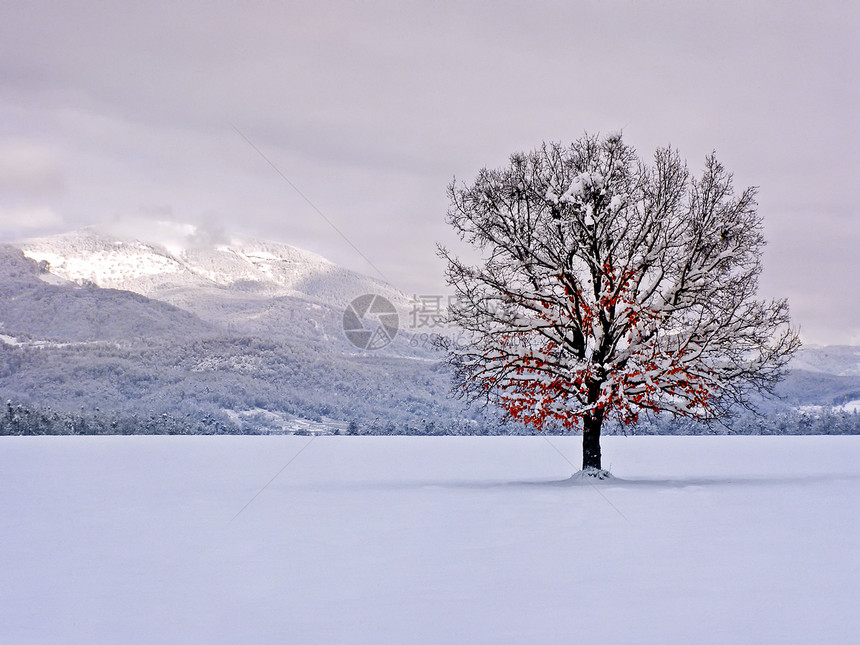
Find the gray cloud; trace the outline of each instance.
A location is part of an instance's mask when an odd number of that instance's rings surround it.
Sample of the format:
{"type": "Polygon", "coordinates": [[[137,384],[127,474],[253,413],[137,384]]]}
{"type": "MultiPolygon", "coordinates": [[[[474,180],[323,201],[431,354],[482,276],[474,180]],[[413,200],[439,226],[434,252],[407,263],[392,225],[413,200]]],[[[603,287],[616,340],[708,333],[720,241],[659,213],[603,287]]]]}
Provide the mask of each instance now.
{"type": "Polygon", "coordinates": [[[39,197],[58,193],[62,191],[64,182],[57,164],[55,155],[48,147],[31,140],[10,138],[0,141],[0,191],[16,196],[39,197]]]}
{"type": "Polygon", "coordinates": [[[0,219],[5,229],[13,231],[16,235],[49,230],[62,226],[63,220],[55,211],[48,207],[6,207],[0,206],[0,219]]]}

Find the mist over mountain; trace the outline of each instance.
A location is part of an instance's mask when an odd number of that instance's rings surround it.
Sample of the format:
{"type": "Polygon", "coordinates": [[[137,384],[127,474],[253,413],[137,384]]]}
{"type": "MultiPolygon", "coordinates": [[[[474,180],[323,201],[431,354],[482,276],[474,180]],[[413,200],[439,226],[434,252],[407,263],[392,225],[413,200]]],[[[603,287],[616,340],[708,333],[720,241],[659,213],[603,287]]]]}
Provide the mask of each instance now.
{"type": "MultiPolygon", "coordinates": [[[[125,231],[83,230],[0,247],[0,397],[10,402],[5,416],[31,426],[37,417],[46,428],[64,415],[78,415],[67,426],[101,424],[102,431],[135,431],[135,426],[202,432],[293,432],[524,433],[523,426],[502,424],[497,413],[450,399],[450,373],[428,341],[428,329],[409,327],[417,305],[408,296],[382,281],[344,269],[317,255],[291,246],[203,231],[190,226],[164,222],[141,239],[125,231]],[[344,312],[355,299],[366,294],[380,295],[393,304],[400,326],[391,343],[378,350],[359,349],[344,332],[344,312]],[[34,415],[23,421],[22,410],[34,415]]],[[[860,405],[860,347],[814,347],[801,350],[780,390],[782,399],[761,402],[765,418],[746,416],[735,422],[738,432],[790,431],[805,424],[859,426],[853,413],[860,405]]],[[[697,431],[655,422],[632,431],[697,431]]],[[[372,307],[361,305],[358,312],[371,326],[375,320],[372,307]]]]}

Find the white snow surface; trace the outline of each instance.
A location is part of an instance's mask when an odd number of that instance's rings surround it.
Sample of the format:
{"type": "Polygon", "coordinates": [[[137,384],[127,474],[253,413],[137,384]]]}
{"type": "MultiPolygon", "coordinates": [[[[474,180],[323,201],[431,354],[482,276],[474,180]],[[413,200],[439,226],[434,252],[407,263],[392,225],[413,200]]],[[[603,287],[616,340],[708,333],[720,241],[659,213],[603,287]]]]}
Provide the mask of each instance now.
{"type": "Polygon", "coordinates": [[[839,406],[836,408],[851,413],[860,413],[860,399],[856,400],[853,400],[839,406]]]}
{"type": "Polygon", "coordinates": [[[616,477],[595,484],[569,480],[581,453],[579,437],[3,437],[0,441],[2,527],[0,531],[0,643],[297,643],[366,644],[475,643],[731,644],[854,643],[860,627],[856,601],[860,593],[860,437],[611,437],[604,439],[604,462],[616,477]]]}

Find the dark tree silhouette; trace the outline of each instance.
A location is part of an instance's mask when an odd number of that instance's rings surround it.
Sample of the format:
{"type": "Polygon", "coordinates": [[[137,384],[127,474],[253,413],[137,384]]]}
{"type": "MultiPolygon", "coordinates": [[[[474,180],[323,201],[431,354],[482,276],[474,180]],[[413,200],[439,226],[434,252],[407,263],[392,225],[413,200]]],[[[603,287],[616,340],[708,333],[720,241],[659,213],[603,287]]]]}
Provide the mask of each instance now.
{"type": "Polygon", "coordinates": [[[465,332],[465,343],[444,342],[456,371],[459,394],[471,399],[484,399],[502,406],[510,416],[539,428],[555,423],[570,428],[581,424],[583,432],[583,471],[603,477],[599,439],[603,422],[610,418],[633,423],[642,411],[667,412],[677,416],[708,420],[722,416],[735,404],[748,405],[750,391],[769,392],[782,375],[785,364],[800,343],[790,326],[786,300],[766,302],[756,299],[764,241],[753,188],[734,193],[731,175],[710,155],[701,176],[693,179],[675,149],[657,149],[652,165],[645,164],[618,134],[606,137],[586,136],[569,146],[546,144],[533,152],[511,156],[509,167],[481,171],[471,185],[451,183],[448,219],[461,238],[481,250],[482,260],[474,266],[439,248],[447,263],[447,279],[458,295],[449,318],[465,332]]]}

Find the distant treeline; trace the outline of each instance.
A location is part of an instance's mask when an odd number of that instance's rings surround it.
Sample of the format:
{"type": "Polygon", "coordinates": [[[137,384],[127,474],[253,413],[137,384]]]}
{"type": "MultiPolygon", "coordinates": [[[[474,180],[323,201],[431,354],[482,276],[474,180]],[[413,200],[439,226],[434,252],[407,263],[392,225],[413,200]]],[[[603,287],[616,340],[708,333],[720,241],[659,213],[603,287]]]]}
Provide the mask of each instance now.
{"type": "Polygon", "coordinates": [[[40,409],[7,402],[0,418],[0,436],[7,435],[188,435],[255,434],[251,428],[241,429],[227,418],[218,418],[213,415],[205,414],[198,417],[166,413],[145,415],[95,411],[70,412],[53,410],[49,408],[40,409]]]}
{"type": "MultiPolygon", "coordinates": [[[[825,407],[822,411],[814,413],[796,411],[773,413],[761,416],[748,412],[722,422],[703,423],[686,420],[675,420],[667,418],[652,418],[637,424],[627,426],[617,423],[608,423],[603,430],[606,435],[703,435],[707,434],[740,435],[860,435],[860,413],[825,407]]],[[[351,422],[345,434],[368,435],[528,435],[537,433],[519,424],[500,424],[489,426],[465,423],[461,424],[426,424],[397,426],[391,422],[366,424],[351,422]]],[[[542,432],[548,435],[563,435],[571,432],[550,427],[542,432]]]]}
{"type": "Polygon", "coordinates": [[[761,415],[745,412],[721,422],[705,424],[688,420],[651,419],[644,423],[625,428],[616,426],[614,434],[622,433],[642,435],[689,435],[712,434],[761,435],[853,435],[860,434],[860,414],[833,407],[823,407],[820,411],[812,412],[796,410],[773,412],[761,415]]]}
{"type": "MultiPolygon", "coordinates": [[[[0,420],[0,436],[19,435],[251,435],[272,433],[272,428],[246,421],[235,422],[225,415],[204,413],[198,415],[169,413],[131,414],[96,410],[71,412],[14,404],[10,401],[5,404],[0,420]]],[[[631,426],[609,424],[605,429],[605,434],[650,435],[691,435],[714,434],[763,435],[847,435],[860,434],[860,413],[826,408],[816,413],[793,411],[761,416],[746,414],[722,424],[705,424],[656,418],[631,426]]],[[[536,434],[532,430],[517,424],[482,424],[469,419],[444,423],[431,420],[402,424],[389,420],[376,419],[368,423],[352,420],[345,429],[329,432],[350,435],[463,436],[499,436],[536,434]]],[[[566,434],[562,430],[550,429],[544,432],[550,435],[566,434]]],[[[306,429],[296,434],[310,434],[306,429]]]]}

